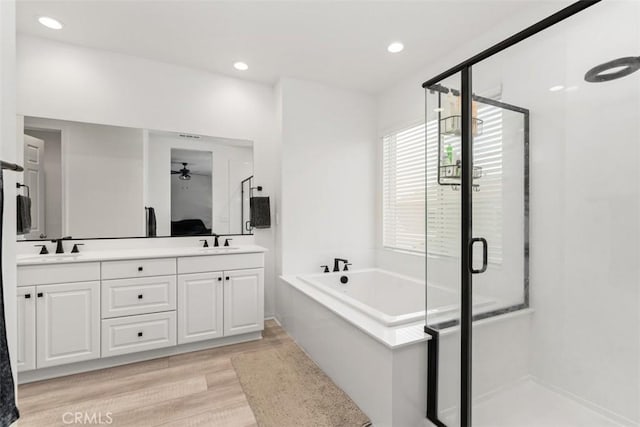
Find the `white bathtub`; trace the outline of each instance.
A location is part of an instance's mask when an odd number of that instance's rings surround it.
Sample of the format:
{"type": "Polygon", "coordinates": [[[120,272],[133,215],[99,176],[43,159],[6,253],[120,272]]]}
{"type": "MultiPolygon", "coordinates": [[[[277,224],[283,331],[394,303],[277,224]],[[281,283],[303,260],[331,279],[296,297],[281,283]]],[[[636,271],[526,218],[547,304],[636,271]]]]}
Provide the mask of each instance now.
{"type": "MultiPolygon", "coordinates": [[[[299,276],[299,279],[325,293],[338,299],[370,317],[385,326],[396,326],[424,320],[425,316],[425,283],[418,280],[381,269],[365,269],[345,272],[325,273],[299,276]],[[347,284],[340,281],[344,276],[348,279],[347,284]]],[[[455,317],[460,305],[460,298],[458,293],[441,286],[429,284],[429,307],[428,314],[430,322],[437,317],[439,322],[455,317]]],[[[493,300],[474,294],[473,304],[475,309],[491,304],[493,300]]]]}
{"type": "MultiPolygon", "coordinates": [[[[277,307],[277,318],[284,328],[332,380],[347,393],[378,427],[421,427],[425,425],[427,360],[427,335],[423,332],[424,323],[425,282],[379,269],[364,269],[347,272],[293,276],[280,276],[276,289],[277,307]],[[348,284],[340,283],[341,276],[348,276],[348,284]]],[[[520,317],[521,321],[493,322],[474,330],[474,342],[478,343],[477,352],[485,351],[485,357],[478,358],[487,365],[486,372],[500,372],[485,391],[499,387],[525,375],[524,367],[528,352],[527,340],[528,317],[520,317]],[[495,342],[499,337],[511,337],[508,342],[510,349],[503,357],[495,357],[495,342]]],[[[429,283],[429,323],[451,320],[458,317],[459,294],[444,287],[429,283]]],[[[453,333],[440,336],[443,341],[441,361],[444,371],[450,373],[458,369],[459,336],[453,333]]],[[[457,400],[458,391],[454,383],[446,383],[441,393],[441,400],[447,407],[457,400]]],[[[476,296],[473,302],[483,310],[490,309],[498,301],[476,296]]]]}

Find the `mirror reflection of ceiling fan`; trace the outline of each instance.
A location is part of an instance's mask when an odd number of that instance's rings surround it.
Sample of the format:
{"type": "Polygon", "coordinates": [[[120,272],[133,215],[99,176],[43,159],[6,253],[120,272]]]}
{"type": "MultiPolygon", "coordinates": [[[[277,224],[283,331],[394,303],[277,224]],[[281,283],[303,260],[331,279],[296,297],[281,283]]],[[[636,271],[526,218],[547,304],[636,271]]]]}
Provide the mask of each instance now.
{"type": "Polygon", "coordinates": [[[188,163],[184,162],[182,162],[183,167],[180,169],[176,171],[177,170],[171,170],[171,174],[180,174],[179,179],[182,180],[190,180],[191,178],[190,169],[187,168],[188,163]]]}
{"type": "Polygon", "coordinates": [[[171,175],[179,174],[178,178],[181,180],[185,180],[187,181],[191,179],[192,175],[209,176],[211,174],[203,173],[198,171],[194,172],[188,168],[188,162],[177,162],[171,162],[174,164],[181,164],[182,168],[175,170],[171,170],[171,175]]]}

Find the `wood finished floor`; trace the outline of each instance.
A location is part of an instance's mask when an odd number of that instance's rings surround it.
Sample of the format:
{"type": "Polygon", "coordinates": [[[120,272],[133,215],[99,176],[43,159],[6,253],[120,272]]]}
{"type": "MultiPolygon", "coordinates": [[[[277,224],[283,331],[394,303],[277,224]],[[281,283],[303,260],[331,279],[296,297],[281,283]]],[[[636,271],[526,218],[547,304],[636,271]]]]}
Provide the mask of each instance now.
{"type": "MultiPolygon", "coordinates": [[[[257,426],[256,421],[231,362],[233,356],[245,352],[267,350],[291,340],[284,330],[273,321],[266,321],[262,340],[156,359],[148,361],[22,385],[18,389],[18,404],[21,414],[18,427],[48,427],[69,425],[70,415],[63,416],[66,412],[102,415],[103,426],[111,417],[111,426],[173,426],[177,427],[224,426],[242,427],[257,426]]],[[[98,425],[97,418],[92,425],[98,425]]]]}

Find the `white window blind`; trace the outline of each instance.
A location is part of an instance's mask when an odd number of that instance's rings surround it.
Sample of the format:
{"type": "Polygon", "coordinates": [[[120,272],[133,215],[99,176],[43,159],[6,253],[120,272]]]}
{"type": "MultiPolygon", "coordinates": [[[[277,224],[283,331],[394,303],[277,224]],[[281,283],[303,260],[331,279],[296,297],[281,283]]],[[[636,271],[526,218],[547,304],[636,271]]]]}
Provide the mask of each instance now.
{"type": "Polygon", "coordinates": [[[424,213],[425,193],[425,125],[421,124],[383,137],[383,246],[391,248],[425,253],[425,217],[424,213]]]}
{"type": "MultiPolygon", "coordinates": [[[[445,256],[459,256],[460,218],[460,192],[448,185],[438,185],[437,180],[438,155],[437,122],[431,121],[426,124],[426,176],[425,171],[425,124],[418,125],[387,135],[383,139],[383,247],[425,253],[425,195],[428,209],[426,217],[428,224],[427,247],[430,255],[445,256]]],[[[500,263],[502,259],[502,115],[500,107],[480,106],[477,117],[483,121],[483,133],[474,138],[474,165],[482,168],[482,177],[474,181],[479,185],[479,191],[473,193],[473,220],[474,236],[484,236],[489,242],[489,262],[500,263]]],[[[452,147],[459,152],[459,138],[451,137],[452,147]]]]}

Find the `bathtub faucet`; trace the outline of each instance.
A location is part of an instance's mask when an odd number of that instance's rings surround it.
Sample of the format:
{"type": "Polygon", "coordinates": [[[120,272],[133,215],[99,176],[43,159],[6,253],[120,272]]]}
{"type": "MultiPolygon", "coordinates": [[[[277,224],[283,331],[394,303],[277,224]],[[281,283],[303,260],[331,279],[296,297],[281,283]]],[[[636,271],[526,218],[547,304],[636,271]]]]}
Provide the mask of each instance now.
{"type": "Polygon", "coordinates": [[[334,261],[333,273],[334,272],[339,272],[340,270],[340,262],[344,262],[346,266],[349,263],[348,260],[339,258],[335,258],[334,261]]]}

